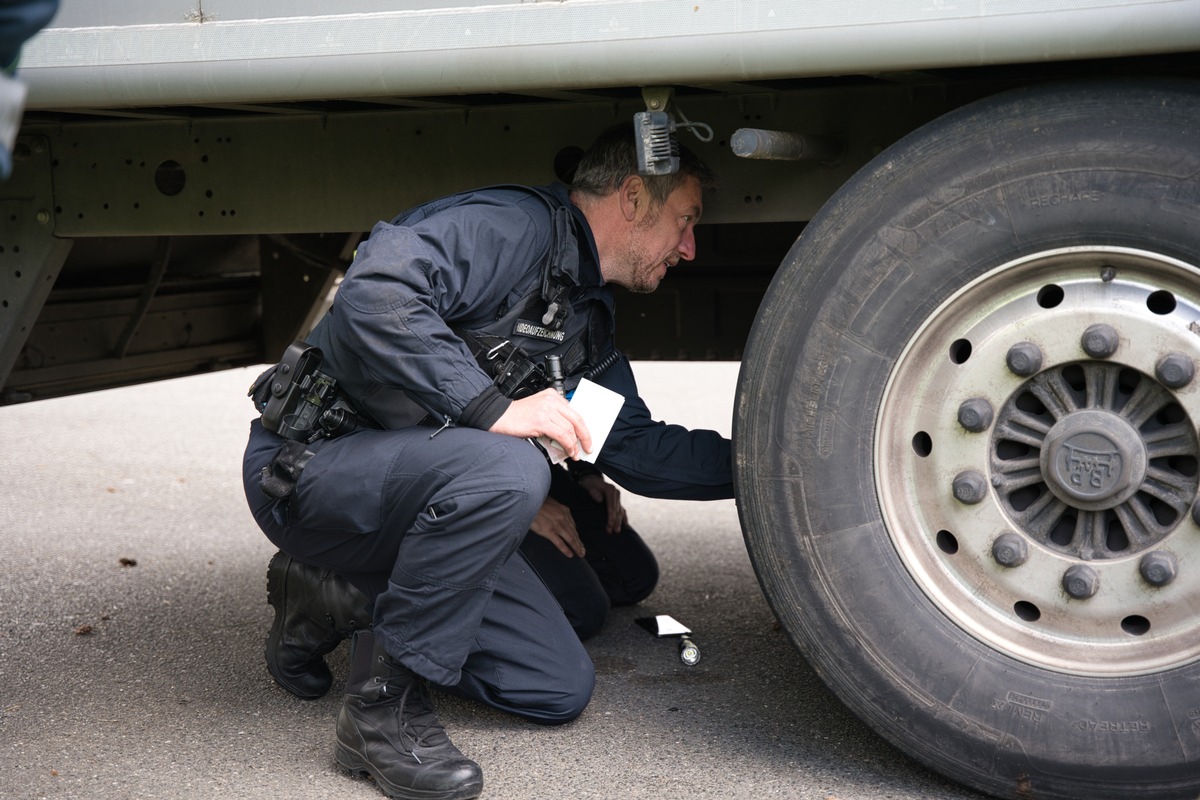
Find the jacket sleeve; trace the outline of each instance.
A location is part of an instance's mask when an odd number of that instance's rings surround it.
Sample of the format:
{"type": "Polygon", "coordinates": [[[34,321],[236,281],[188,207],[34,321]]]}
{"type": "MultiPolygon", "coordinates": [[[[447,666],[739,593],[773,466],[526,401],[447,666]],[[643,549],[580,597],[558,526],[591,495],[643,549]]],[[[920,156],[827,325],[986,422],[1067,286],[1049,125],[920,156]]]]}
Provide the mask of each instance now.
{"type": "Polygon", "coordinates": [[[626,400],[609,436],[597,459],[597,464],[603,472],[627,490],[643,496],[668,499],[711,500],[733,498],[731,446],[730,440],[711,430],[691,430],[652,419],[648,408],[638,394],[635,380],[627,359],[622,358],[594,381],[625,396],[626,400]]]}
{"type": "Polygon", "coordinates": [[[435,416],[473,427],[488,429],[510,405],[449,325],[494,313],[506,299],[537,274],[540,238],[527,210],[517,205],[476,203],[446,209],[409,227],[379,223],[360,249],[335,298],[330,321],[340,347],[359,361],[361,370],[376,386],[402,390],[435,416]]]}

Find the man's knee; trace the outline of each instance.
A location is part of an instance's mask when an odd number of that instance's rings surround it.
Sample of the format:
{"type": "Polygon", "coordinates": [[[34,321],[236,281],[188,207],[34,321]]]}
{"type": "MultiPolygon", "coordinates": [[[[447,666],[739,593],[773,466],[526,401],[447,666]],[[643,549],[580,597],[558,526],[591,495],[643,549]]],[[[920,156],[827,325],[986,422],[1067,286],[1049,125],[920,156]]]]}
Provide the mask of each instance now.
{"type": "Polygon", "coordinates": [[[543,725],[563,724],[577,718],[589,704],[595,685],[595,671],[590,659],[585,655],[569,669],[563,669],[559,663],[553,670],[537,669],[535,674],[526,674],[519,668],[511,671],[522,676],[520,682],[501,685],[495,682],[497,672],[489,668],[482,671],[492,676],[491,680],[483,679],[468,667],[464,669],[457,685],[439,687],[455,695],[479,701],[491,707],[543,725]]]}
{"type": "Polygon", "coordinates": [[[566,597],[559,598],[566,616],[576,634],[582,642],[600,632],[610,610],[610,603],[607,595],[600,592],[578,592],[566,597]]]}
{"type": "Polygon", "coordinates": [[[659,567],[656,559],[648,547],[642,546],[639,550],[639,558],[631,559],[624,576],[623,586],[617,587],[605,587],[610,589],[610,600],[614,606],[632,605],[646,599],[656,587],[660,576],[659,567]]]}
{"type": "Polygon", "coordinates": [[[585,709],[589,703],[594,689],[595,679],[594,667],[589,659],[578,668],[557,676],[540,689],[536,698],[530,698],[516,713],[538,724],[551,725],[564,724],[578,717],[585,709]]]}

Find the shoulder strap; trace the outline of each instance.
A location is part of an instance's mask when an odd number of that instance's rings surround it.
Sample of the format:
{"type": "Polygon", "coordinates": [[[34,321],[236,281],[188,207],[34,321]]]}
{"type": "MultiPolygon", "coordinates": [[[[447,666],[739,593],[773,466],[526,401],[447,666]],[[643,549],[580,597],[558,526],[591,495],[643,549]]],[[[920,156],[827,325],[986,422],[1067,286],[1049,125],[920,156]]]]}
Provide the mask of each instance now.
{"type": "Polygon", "coordinates": [[[579,248],[574,216],[569,206],[547,188],[514,184],[499,184],[449,196],[426,203],[404,212],[391,221],[396,225],[406,225],[418,222],[462,202],[472,195],[497,190],[518,191],[538,197],[549,209],[551,220],[551,238],[548,256],[542,267],[539,295],[546,308],[541,323],[550,330],[561,330],[570,309],[569,293],[571,289],[579,284],[579,248]]]}

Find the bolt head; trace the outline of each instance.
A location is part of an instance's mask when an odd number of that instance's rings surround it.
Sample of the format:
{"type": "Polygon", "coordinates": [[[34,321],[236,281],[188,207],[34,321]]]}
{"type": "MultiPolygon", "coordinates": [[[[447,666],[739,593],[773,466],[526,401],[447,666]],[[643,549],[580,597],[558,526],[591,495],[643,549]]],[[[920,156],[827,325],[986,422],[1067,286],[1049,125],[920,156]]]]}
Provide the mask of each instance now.
{"type": "Polygon", "coordinates": [[[986,495],[987,489],[987,482],[983,474],[975,470],[967,470],[957,475],[952,482],[952,491],[955,498],[964,504],[976,504],[982,501],[986,495]]]}
{"type": "Polygon", "coordinates": [[[1063,575],[1062,584],[1067,594],[1076,599],[1087,599],[1092,597],[1099,591],[1100,576],[1091,566],[1078,564],[1069,568],[1063,575]]]}
{"type": "Polygon", "coordinates": [[[1026,562],[1029,555],[1028,546],[1024,537],[1011,532],[1006,532],[997,537],[993,542],[992,555],[996,562],[1002,566],[1010,568],[1020,566],[1026,562]]]}
{"type": "Polygon", "coordinates": [[[993,408],[989,401],[984,398],[977,397],[968,399],[960,405],[957,416],[959,424],[966,430],[972,432],[981,432],[986,430],[991,424],[994,418],[993,408]]]}
{"type": "Polygon", "coordinates": [[[1085,353],[1094,358],[1107,358],[1115,354],[1119,346],[1119,335],[1114,327],[1105,323],[1098,323],[1089,326],[1084,332],[1081,338],[1081,345],[1085,353]]]}
{"type": "Polygon", "coordinates": [[[1024,341],[1011,346],[1006,356],[1006,363],[1010,371],[1019,376],[1030,376],[1040,371],[1043,361],[1042,353],[1039,347],[1032,342],[1024,341]]]}
{"type": "Polygon", "coordinates": [[[1191,382],[1195,375],[1195,365],[1192,359],[1182,353],[1172,352],[1162,357],[1156,365],[1156,376],[1163,385],[1173,389],[1181,388],[1191,382]]]}
{"type": "Polygon", "coordinates": [[[1175,556],[1167,551],[1153,551],[1143,556],[1139,563],[1139,570],[1144,580],[1151,585],[1158,587],[1166,586],[1174,580],[1178,573],[1178,566],[1175,556]]]}

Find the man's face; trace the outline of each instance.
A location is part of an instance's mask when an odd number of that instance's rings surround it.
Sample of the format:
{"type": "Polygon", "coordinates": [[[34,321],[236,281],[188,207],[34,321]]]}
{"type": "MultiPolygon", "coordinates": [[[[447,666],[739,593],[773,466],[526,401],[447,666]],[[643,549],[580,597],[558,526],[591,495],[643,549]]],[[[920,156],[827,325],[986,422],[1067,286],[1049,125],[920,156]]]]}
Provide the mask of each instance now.
{"type": "Polygon", "coordinates": [[[699,181],[695,177],[689,176],[668,197],[660,207],[648,202],[639,209],[636,217],[631,221],[628,240],[616,255],[613,274],[610,280],[634,292],[649,293],[656,289],[670,267],[674,266],[681,260],[692,261],[696,254],[694,228],[702,212],[702,192],[699,181]]]}

